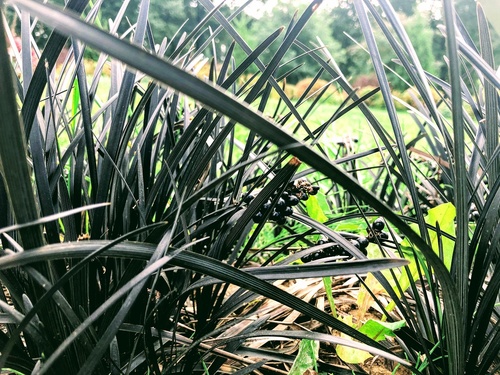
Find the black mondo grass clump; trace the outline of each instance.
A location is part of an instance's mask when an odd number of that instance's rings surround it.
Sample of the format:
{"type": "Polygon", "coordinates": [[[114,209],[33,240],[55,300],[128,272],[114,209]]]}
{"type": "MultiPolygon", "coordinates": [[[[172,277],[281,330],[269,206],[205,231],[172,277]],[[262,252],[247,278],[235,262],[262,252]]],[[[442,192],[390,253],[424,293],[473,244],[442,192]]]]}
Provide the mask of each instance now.
{"type": "Polygon", "coordinates": [[[454,13],[452,0],[443,0],[443,43],[448,43],[442,78],[425,70],[389,0],[353,0],[352,11],[359,19],[360,42],[380,86],[361,95],[339,69],[334,54],[319,38],[303,39],[309,25],[322,21],[322,0],[312,0],[256,42],[240,29],[245,8],[199,0],[196,7],[185,6],[185,21],[157,29],[159,14],[170,13],[171,2],[127,2],[111,10],[108,2],[68,1],[64,7],[32,0],[11,0],[2,4],[0,55],[0,371],[24,374],[124,374],[287,373],[306,357],[311,366],[299,373],[368,374],[373,361],[384,363],[391,373],[403,368],[412,374],[477,375],[496,374],[500,368],[498,235],[499,183],[498,155],[500,83],[495,71],[489,25],[480,6],[477,15],[480,36],[477,46],[454,13]],[[382,38],[405,74],[402,78],[415,94],[413,104],[404,103],[418,131],[409,135],[401,129],[403,112],[398,111],[377,45],[382,38]],[[357,136],[356,151],[345,143],[331,144],[337,125],[355,111],[362,114],[368,130],[357,136]],[[365,328],[366,316],[335,309],[347,297],[351,304],[375,312],[376,335],[365,328]],[[287,85],[305,67],[314,76],[298,99],[291,95],[287,85]],[[353,299],[342,286],[346,279],[361,280],[355,287],[360,300],[353,299]],[[367,103],[376,94],[385,101],[382,117],[367,103]],[[371,354],[363,363],[352,359],[353,349],[371,354]],[[301,347],[319,342],[318,350],[304,354],[301,347]]]}

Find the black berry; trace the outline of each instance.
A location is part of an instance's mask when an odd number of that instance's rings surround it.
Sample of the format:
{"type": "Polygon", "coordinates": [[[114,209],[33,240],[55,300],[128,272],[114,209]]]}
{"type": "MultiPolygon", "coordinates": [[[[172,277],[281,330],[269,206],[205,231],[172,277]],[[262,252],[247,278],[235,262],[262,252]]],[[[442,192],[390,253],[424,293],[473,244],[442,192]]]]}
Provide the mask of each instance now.
{"type": "Polygon", "coordinates": [[[278,225],[282,225],[286,224],[286,217],[283,216],[279,217],[277,220],[276,218],[276,222],[278,225]]]}
{"type": "Polygon", "coordinates": [[[270,219],[275,221],[279,219],[279,218],[283,216],[277,211],[273,211],[270,216],[270,219]]]}
{"type": "Polygon", "coordinates": [[[288,198],[288,204],[291,206],[295,206],[299,204],[300,200],[296,195],[290,195],[288,198]]]}
{"type": "Polygon", "coordinates": [[[255,198],[252,194],[248,194],[244,197],[243,202],[244,202],[248,204],[249,203],[255,198]]]}
{"type": "Polygon", "coordinates": [[[372,226],[373,230],[380,231],[384,230],[385,224],[382,218],[377,218],[372,224],[372,226]]]}
{"type": "Polygon", "coordinates": [[[316,195],[318,192],[320,188],[318,187],[320,186],[311,186],[311,190],[310,188],[309,193],[311,195],[316,195]]]}
{"type": "Polygon", "coordinates": [[[280,197],[277,202],[276,204],[276,208],[278,209],[282,209],[286,207],[286,203],[284,199],[280,197]]]}
{"type": "Polygon", "coordinates": [[[362,249],[364,249],[368,246],[369,242],[367,238],[363,236],[360,236],[357,240],[360,245],[361,250],[362,249]]]}
{"type": "Polygon", "coordinates": [[[262,210],[265,211],[269,210],[272,204],[271,201],[269,201],[269,200],[265,202],[262,206],[262,210]]]}
{"type": "Polygon", "coordinates": [[[287,206],[282,212],[283,215],[286,216],[291,216],[293,213],[293,209],[289,206],[287,206]]]}
{"type": "Polygon", "coordinates": [[[260,211],[256,213],[253,217],[254,222],[258,223],[262,222],[263,218],[264,218],[264,214],[260,211]]]}

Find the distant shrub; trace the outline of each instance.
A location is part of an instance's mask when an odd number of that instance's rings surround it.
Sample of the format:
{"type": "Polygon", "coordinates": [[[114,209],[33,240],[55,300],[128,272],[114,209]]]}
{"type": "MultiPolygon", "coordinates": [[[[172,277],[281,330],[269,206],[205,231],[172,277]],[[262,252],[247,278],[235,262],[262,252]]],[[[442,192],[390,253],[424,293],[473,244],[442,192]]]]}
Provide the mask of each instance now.
{"type": "Polygon", "coordinates": [[[328,91],[325,96],[327,102],[331,104],[335,104],[338,105],[345,101],[346,97],[347,99],[347,95],[344,91],[334,90],[328,90],[328,91]]]}
{"type": "MultiPolygon", "coordinates": [[[[97,65],[97,61],[96,61],[92,59],[85,59],[84,63],[85,65],[86,73],[91,76],[93,75],[97,65]]],[[[109,77],[111,74],[111,66],[108,61],[108,63],[106,63],[102,69],[102,74],[109,77]]]]}
{"type": "Polygon", "coordinates": [[[407,100],[409,99],[406,90],[405,92],[401,92],[397,90],[393,90],[392,93],[394,99],[394,103],[397,110],[403,110],[407,109],[404,103],[407,103],[405,104],[410,104],[407,100]],[[405,102],[403,103],[401,101],[405,102]]]}
{"type": "Polygon", "coordinates": [[[295,98],[296,96],[296,87],[295,85],[287,84],[286,86],[285,84],[284,90],[285,94],[290,98],[295,98]]]}
{"type": "MultiPolygon", "coordinates": [[[[417,105],[417,101],[422,101],[421,97],[418,93],[414,88],[409,88],[399,95],[397,95],[398,97],[404,101],[404,102],[413,106],[417,105]]],[[[436,103],[440,101],[440,97],[441,98],[439,94],[435,89],[431,87],[431,94],[433,99],[436,103]]]]}
{"type": "MultiPolygon", "coordinates": [[[[385,102],[384,101],[381,93],[377,91],[377,93],[373,95],[365,100],[364,99],[364,103],[372,107],[379,107],[381,108],[385,106],[385,102]]],[[[365,87],[360,88],[357,93],[359,97],[366,95],[377,88],[377,86],[363,86],[365,87]]]]}
{"type": "Polygon", "coordinates": [[[370,86],[371,87],[378,87],[379,83],[377,77],[373,74],[365,74],[357,77],[353,82],[353,87],[357,87],[361,88],[370,86]]]}
{"type": "MultiPolygon", "coordinates": [[[[295,89],[296,91],[295,85],[287,84],[285,86],[281,85],[280,86],[284,91],[287,97],[291,99],[295,99],[296,98],[295,89]]],[[[278,92],[274,89],[272,89],[271,92],[270,96],[271,98],[276,100],[279,99],[279,96],[278,92]]],[[[243,84],[243,83],[244,82],[240,83],[243,84]]]]}

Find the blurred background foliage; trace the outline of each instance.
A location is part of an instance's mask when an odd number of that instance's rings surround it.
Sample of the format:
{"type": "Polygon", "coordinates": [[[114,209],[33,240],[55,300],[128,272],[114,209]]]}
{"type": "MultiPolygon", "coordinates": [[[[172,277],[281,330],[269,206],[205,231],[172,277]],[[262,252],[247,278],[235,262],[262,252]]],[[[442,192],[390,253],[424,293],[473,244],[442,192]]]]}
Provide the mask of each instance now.
{"type": "MultiPolygon", "coordinates": [[[[319,9],[321,22],[311,22],[301,33],[298,40],[309,45],[319,45],[318,36],[331,53],[341,72],[353,82],[355,87],[376,87],[377,83],[352,1],[346,0],[335,0],[319,9]]],[[[447,70],[442,57],[447,54],[442,32],[438,30],[437,25],[442,22],[442,3],[437,0],[390,0],[391,4],[398,13],[423,67],[428,72],[445,80],[447,70]]],[[[300,13],[307,5],[306,1],[270,0],[253,2],[233,20],[232,25],[248,44],[253,49],[280,26],[287,26],[294,12],[300,13]]],[[[196,28],[207,12],[196,0],[151,0],[149,21],[155,44],[159,44],[165,36],[170,41],[174,41],[170,46],[171,50],[175,49],[176,43],[196,28]]],[[[395,54],[381,31],[374,29],[375,36],[384,62],[389,69],[388,79],[394,90],[403,92],[409,87],[404,83],[408,78],[403,68],[397,63],[395,54]]],[[[287,53],[283,61],[292,61],[281,69],[287,72],[292,66],[303,65],[287,77],[287,83],[295,85],[302,80],[314,76],[316,67],[310,56],[304,56],[300,48],[295,44],[287,53]]],[[[456,11],[472,40],[477,44],[479,40],[479,33],[477,25],[476,4],[475,0],[456,0],[456,11]]],[[[215,55],[221,64],[232,39],[228,33],[223,32],[217,35],[214,45],[209,46],[204,53],[206,57],[211,58],[215,55]],[[214,54],[213,48],[221,49],[214,54]]],[[[98,21],[105,28],[121,7],[124,0],[105,0],[101,6],[98,21]]],[[[118,30],[119,35],[125,34],[137,17],[140,0],[130,0],[118,30]]],[[[34,36],[41,47],[48,36],[48,30],[38,22],[34,36]]],[[[226,17],[245,2],[241,0],[229,1],[220,9],[226,17]]],[[[279,42],[273,44],[260,57],[265,64],[273,56],[279,46],[279,42]]],[[[500,61],[500,38],[492,37],[495,61],[500,61]]],[[[247,55],[237,46],[233,54],[236,64],[241,63],[247,55]]],[[[206,31],[196,39],[195,46],[200,46],[210,37],[206,31]]],[[[98,53],[87,48],[86,57],[97,61],[98,53]]],[[[11,12],[10,22],[13,29],[20,33],[19,27],[11,12]]],[[[211,19],[207,24],[214,30],[218,27],[217,20],[211,19]]],[[[48,2],[63,5],[62,0],[52,0],[48,2]]],[[[257,69],[255,65],[249,69],[249,73],[256,73],[257,69]]]]}

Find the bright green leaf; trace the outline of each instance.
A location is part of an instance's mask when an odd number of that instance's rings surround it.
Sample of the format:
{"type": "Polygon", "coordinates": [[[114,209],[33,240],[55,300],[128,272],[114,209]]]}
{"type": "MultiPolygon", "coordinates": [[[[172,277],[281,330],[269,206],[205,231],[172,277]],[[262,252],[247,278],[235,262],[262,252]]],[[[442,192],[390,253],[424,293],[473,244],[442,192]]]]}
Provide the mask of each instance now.
{"type": "Polygon", "coordinates": [[[321,208],[317,196],[310,196],[308,200],[306,202],[306,209],[309,216],[310,217],[315,220],[322,223],[326,222],[328,219],[321,208]]]}
{"type": "Polygon", "coordinates": [[[314,340],[302,339],[299,345],[299,350],[292,367],[289,372],[289,375],[302,375],[307,369],[315,370],[316,366],[317,359],[319,351],[319,342],[314,340]]]}
{"type": "Polygon", "coordinates": [[[75,78],[73,86],[72,95],[71,116],[71,120],[69,125],[72,133],[73,135],[76,134],[77,119],[77,115],[79,111],[80,95],[80,93],[78,79],[75,78]]]}
{"type": "MultiPolygon", "coordinates": [[[[453,236],[455,235],[455,224],[454,222],[456,214],[456,209],[452,203],[445,203],[428,210],[428,216],[425,218],[427,223],[434,226],[438,223],[441,231],[453,236]]],[[[454,245],[454,241],[441,235],[443,251],[443,261],[448,270],[450,269],[453,256],[454,245]]],[[[429,234],[433,250],[439,255],[439,237],[437,231],[429,231],[429,234]]]]}
{"type": "Polygon", "coordinates": [[[359,329],[360,332],[377,341],[385,340],[388,337],[395,337],[394,331],[399,329],[405,326],[405,321],[399,321],[391,323],[387,322],[383,322],[377,321],[370,319],[359,329]]]}

